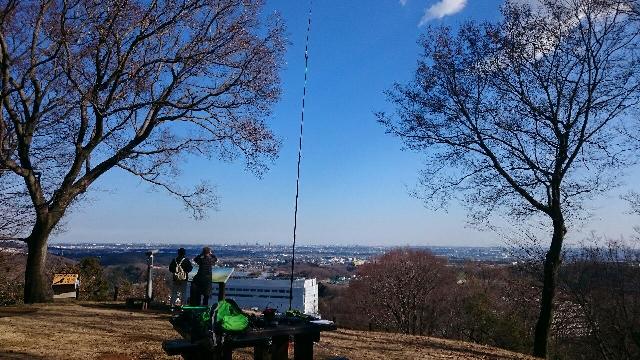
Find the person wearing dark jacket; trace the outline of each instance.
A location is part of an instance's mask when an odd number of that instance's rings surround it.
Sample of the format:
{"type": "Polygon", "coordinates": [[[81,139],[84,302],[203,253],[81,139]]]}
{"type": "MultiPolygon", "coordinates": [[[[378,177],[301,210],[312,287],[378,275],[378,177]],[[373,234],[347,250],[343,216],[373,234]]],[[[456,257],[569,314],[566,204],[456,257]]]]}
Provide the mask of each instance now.
{"type": "Polygon", "coordinates": [[[184,248],[180,248],[178,251],[177,257],[172,260],[169,266],[169,270],[173,275],[172,292],[170,302],[171,306],[185,304],[186,290],[189,272],[192,271],[193,267],[190,260],[186,256],[186,252],[184,248]]]}
{"type": "Polygon", "coordinates": [[[198,270],[192,281],[191,290],[191,305],[207,305],[212,291],[212,268],[217,261],[217,257],[214,255],[209,247],[204,247],[201,254],[200,254],[194,258],[194,262],[199,266],[198,270]]]}

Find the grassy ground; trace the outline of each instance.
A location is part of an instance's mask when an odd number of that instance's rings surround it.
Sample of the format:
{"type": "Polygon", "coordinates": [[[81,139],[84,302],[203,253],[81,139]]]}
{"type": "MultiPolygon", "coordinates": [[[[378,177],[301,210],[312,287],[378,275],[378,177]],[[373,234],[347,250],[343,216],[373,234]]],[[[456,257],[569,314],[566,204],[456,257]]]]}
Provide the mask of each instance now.
{"type": "MultiPolygon", "coordinates": [[[[180,359],[165,355],[161,348],[161,341],[178,337],[177,333],[172,329],[166,313],[133,311],[125,309],[117,304],[83,303],[56,303],[52,304],[0,307],[0,359],[88,359],[111,360],[156,359],[180,359]]],[[[423,337],[373,332],[339,330],[335,332],[323,333],[320,343],[315,347],[317,359],[330,359],[337,356],[345,357],[351,360],[366,359],[530,359],[523,355],[473,344],[423,337]]],[[[249,350],[234,353],[234,359],[250,359],[249,350]]]]}

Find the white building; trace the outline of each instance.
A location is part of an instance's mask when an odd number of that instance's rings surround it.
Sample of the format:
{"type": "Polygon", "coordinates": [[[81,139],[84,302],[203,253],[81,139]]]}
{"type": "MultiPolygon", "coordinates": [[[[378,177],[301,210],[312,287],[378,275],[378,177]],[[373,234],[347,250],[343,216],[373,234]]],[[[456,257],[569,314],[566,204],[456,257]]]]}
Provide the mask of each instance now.
{"type": "MultiPolygon", "coordinates": [[[[215,281],[226,281],[225,292],[225,297],[235,300],[241,308],[257,308],[261,311],[267,307],[274,308],[279,312],[283,312],[289,309],[289,292],[291,283],[289,279],[280,280],[261,278],[247,278],[245,272],[234,273],[234,268],[214,267],[212,273],[212,293],[208,304],[215,304],[218,300],[218,285],[215,281]]],[[[316,279],[295,279],[293,283],[292,309],[311,315],[318,315],[318,285],[316,279]]],[[[191,282],[197,272],[198,265],[194,265],[193,269],[190,273],[187,294],[189,294],[191,282]]]]}
{"type": "MultiPolygon", "coordinates": [[[[246,278],[232,278],[226,283],[225,292],[225,297],[230,298],[235,300],[241,308],[257,308],[261,310],[267,307],[274,308],[279,312],[283,312],[289,309],[289,300],[290,280],[277,280],[246,278]]],[[[318,287],[316,279],[298,279],[293,281],[293,287],[292,308],[300,311],[306,314],[314,315],[318,315],[318,287]]],[[[217,302],[218,292],[218,286],[214,283],[210,304],[217,302]]]]}
{"type": "MultiPolygon", "coordinates": [[[[230,278],[225,285],[225,297],[235,300],[238,305],[242,308],[256,308],[262,310],[268,307],[276,309],[279,312],[283,312],[289,309],[289,300],[290,280],[278,280],[247,278],[230,278]]],[[[318,315],[318,287],[316,279],[298,279],[293,281],[293,287],[292,308],[309,315],[318,315]]],[[[213,283],[211,296],[209,300],[209,304],[215,304],[218,300],[218,283],[213,283]]],[[[190,287],[191,280],[189,280],[189,287],[190,287]]],[[[188,287],[187,294],[190,292],[188,287]]]]}

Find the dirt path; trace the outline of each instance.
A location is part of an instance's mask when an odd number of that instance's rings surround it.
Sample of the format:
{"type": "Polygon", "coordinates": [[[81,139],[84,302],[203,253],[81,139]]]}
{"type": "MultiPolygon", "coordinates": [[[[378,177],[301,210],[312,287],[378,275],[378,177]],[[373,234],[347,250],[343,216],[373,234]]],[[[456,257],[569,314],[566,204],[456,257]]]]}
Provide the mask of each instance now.
{"type": "MultiPolygon", "coordinates": [[[[96,359],[100,360],[169,359],[181,359],[165,355],[161,348],[162,341],[178,337],[171,327],[166,314],[149,312],[131,311],[107,304],[87,303],[67,303],[12,307],[0,307],[0,359],[96,359]]],[[[530,359],[525,356],[478,345],[432,338],[383,333],[340,330],[335,332],[323,333],[320,343],[316,346],[316,359],[329,359],[338,355],[352,360],[382,359],[530,359]]],[[[234,353],[234,359],[250,359],[249,350],[234,353]]]]}

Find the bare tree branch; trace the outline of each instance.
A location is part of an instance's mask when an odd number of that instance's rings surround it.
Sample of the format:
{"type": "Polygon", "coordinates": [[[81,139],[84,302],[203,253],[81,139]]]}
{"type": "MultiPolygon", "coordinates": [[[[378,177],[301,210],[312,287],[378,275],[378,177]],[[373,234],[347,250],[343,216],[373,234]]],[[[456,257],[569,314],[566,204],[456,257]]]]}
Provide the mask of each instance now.
{"type": "Polygon", "coordinates": [[[181,199],[194,217],[203,217],[205,209],[217,204],[210,188],[200,184],[191,191],[180,189],[175,180],[185,155],[194,154],[225,159],[244,158],[248,168],[259,175],[277,155],[279,142],[263,121],[280,94],[279,72],[284,51],[284,26],[276,16],[265,20],[260,13],[263,1],[223,0],[145,1],[30,0],[26,1],[5,1],[0,3],[0,80],[2,84],[0,122],[0,169],[10,171],[24,182],[34,214],[29,242],[36,248],[46,247],[46,238],[78,196],[86,192],[95,180],[114,167],[119,167],[181,199]]]}
{"type": "Polygon", "coordinates": [[[502,10],[503,20],[493,24],[465,23],[455,35],[446,27],[430,29],[420,42],[424,49],[413,81],[406,85],[397,84],[387,95],[396,108],[395,116],[379,112],[378,119],[390,134],[400,137],[408,149],[423,152],[428,159],[418,193],[427,203],[445,204],[453,198],[470,207],[472,219],[488,222],[493,211],[504,211],[522,220],[533,214],[544,214],[550,222],[553,235],[544,262],[544,283],[534,349],[534,355],[545,356],[552,315],[555,281],[561,260],[562,244],[567,231],[566,222],[577,218],[582,212],[584,202],[618,185],[620,172],[636,162],[637,147],[629,144],[623,130],[640,99],[638,2],[631,0],[576,0],[564,1],[542,0],[534,8],[523,2],[507,2],[502,10]]]}

